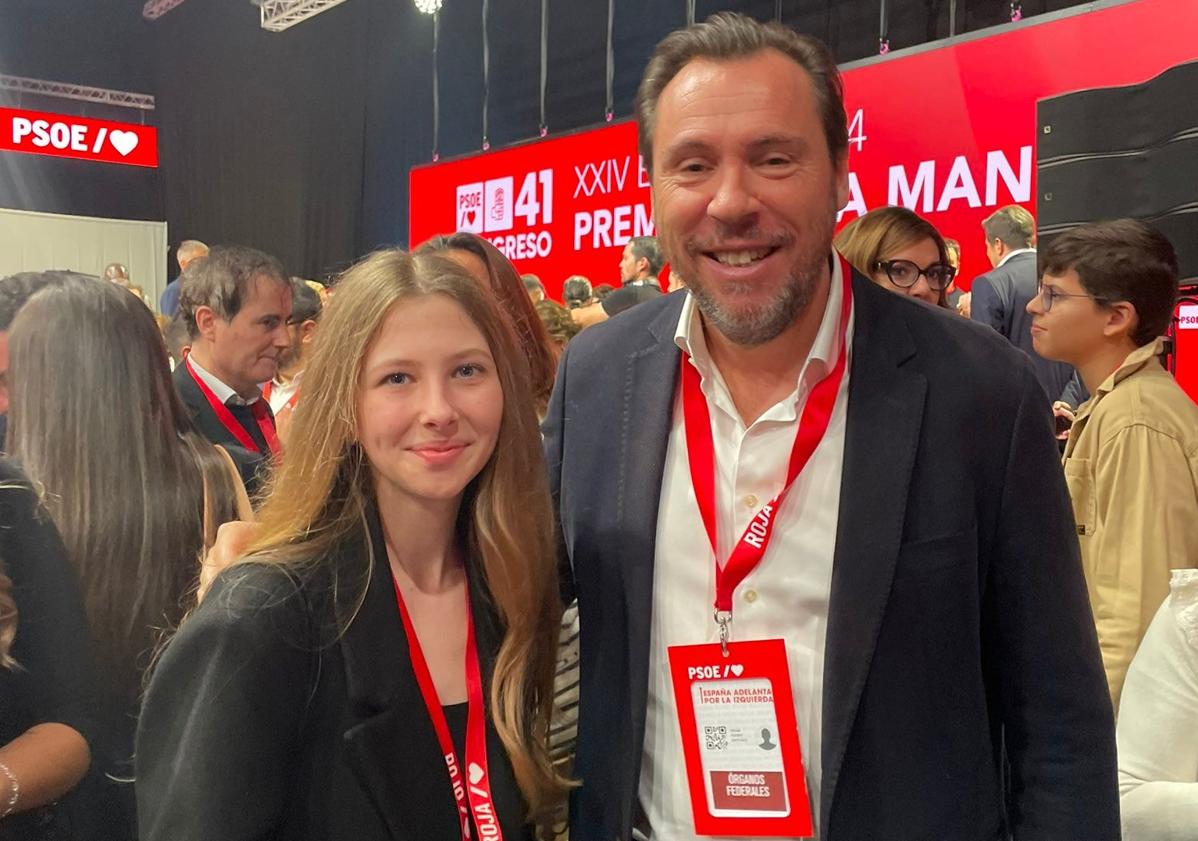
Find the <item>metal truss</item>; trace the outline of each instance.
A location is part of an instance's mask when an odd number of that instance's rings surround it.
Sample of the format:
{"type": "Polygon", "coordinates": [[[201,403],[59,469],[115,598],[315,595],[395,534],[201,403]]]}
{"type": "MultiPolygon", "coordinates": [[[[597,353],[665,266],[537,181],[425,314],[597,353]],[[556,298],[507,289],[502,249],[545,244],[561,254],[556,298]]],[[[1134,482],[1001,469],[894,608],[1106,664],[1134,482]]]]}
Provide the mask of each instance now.
{"type": "Polygon", "coordinates": [[[344,2],[346,0],[262,0],[260,8],[261,12],[261,28],[278,33],[296,24],[308,19],[344,2]]]}
{"type": "Polygon", "coordinates": [[[149,111],[155,110],[155,98],[151,95],[80,85],[0,74],[0,91],[7,91],[44,97],[60,98],[149,111]]]}
{"type": "Polygon", "coordinates": [[[144,5],[142,14],[145,19],[152,20],[156,19],[183,3],[185,0],[147,0],[144,5]]]}

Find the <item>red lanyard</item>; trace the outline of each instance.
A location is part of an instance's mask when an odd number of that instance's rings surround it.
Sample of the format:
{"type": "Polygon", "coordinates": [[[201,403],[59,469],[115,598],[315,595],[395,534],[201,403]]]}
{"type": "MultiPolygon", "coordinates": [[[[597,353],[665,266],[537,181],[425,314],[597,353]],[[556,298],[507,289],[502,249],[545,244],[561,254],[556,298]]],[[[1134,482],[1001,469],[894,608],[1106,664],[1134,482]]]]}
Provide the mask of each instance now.
{"type": "MultiPolygon", "coordinates": [[[[721,642],[726,641],[726,624],[732,612],[732,597],[736,588],[761,561],[771,540],[775,514],[795,481],[826,434],[847,364],[847,326],[852,304],[851,272],[842,257],[842,296],[839,328],[840,344],[836,365],[812,389],[804,405],[789,462],[786,483],[777,496],[758,511],[745,530],[726,563],[721,568],[717,561],[715,608],[721,628],[721,642]]],[[[684,352],[682,360],[682,387],[685,428],[690,472],[701,516],[718,562],[718,552],[715,494],[715,456],[710,416],[706,398],[702,391],[700,374],[684,352]]]]}
{"type": "Polygon", "coordinates": [[[467,588],[467,632],[465,666],[468,703],[466,742],[466,771],[464,775],[434,683],[397,581],[395,585],[397,602],[407,638],[413,670],[439,742],[447,768],[457,807],[463,841],[471,840],[470,821],[471,815],[480,838],[486,841],[502,841],[502,834],[492,800],[486,746],[485,719],[482,681],[469,598],[467,588]]]}
{"type": "MultiPolygon", "coordinates": [[[[190,375],[206,399],[218,419],[226,429],[242,446],[254,452],[262,452],[260,447],[224,403],[219,400],[215,394],[193,367],[189,356],[185,361],[190,375]]],[[[274,422],[263,399],[261,398],[251,405],[251,411],[273,456],[279,456],[280,446],[274,422]]]]}
{"type": "MultiPolygon", "coordinates": [[[[287,401],[278,411],[281,412],[286,409],[294,409],[298,399],[299,393],[298,386],[290,398],[287,401]]],[[[274,381],[268,381],[263,388],[263,397],[268,403],[273,392],[274,386],[274,381]]]]}

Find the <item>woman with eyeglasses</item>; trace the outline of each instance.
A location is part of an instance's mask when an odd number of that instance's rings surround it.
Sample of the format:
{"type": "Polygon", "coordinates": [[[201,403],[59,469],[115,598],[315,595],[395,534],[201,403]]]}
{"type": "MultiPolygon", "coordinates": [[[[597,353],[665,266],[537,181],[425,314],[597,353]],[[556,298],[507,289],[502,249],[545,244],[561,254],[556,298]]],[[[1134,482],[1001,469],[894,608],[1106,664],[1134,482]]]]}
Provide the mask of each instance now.
{"type": "Polygon", "coordinates": [[[884,207],[868,212],[843,228],[834,240],[834,246],[856,269],[879,285],[894,292],[917,298],[933,305],[947,308],[946,291],[956,274],[956,269],[949,263],[944,239],[931,223],[904,207],[884,207]]]}

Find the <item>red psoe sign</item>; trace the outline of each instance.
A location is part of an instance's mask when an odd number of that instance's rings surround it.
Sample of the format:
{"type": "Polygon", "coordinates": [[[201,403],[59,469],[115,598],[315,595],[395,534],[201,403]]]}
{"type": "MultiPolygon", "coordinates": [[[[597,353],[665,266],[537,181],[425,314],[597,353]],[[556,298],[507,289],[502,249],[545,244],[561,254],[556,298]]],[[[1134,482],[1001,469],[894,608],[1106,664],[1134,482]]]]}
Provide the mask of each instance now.
{"type": "Polygon", "coordinates": [[[99,162],[151,167],[158,167],[157,133],[155,127],[26,110],[0,108],[0,151],[23,152],[99,162]]]}

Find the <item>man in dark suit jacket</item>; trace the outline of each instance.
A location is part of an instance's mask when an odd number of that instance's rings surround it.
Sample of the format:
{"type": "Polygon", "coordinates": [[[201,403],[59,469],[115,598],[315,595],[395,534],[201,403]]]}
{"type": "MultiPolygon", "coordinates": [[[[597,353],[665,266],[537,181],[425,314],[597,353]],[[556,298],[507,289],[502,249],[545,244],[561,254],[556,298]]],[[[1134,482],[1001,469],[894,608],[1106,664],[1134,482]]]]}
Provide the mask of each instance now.
{"type": "Polygon", "coordinates": [[[651,168],[658,233],[689,287],[576,337],[563,357],[545,423],[547,458],[580,617],[580,699],[571,828],[572,841],[650,838],[660,841],[695,838],[674,695],[664,666],[666,645],[713,643],[711,546],[706,542],[687,468],[690,434],[681,419],[680,372],[687,363],[699,369],[715,445],[718,522],[741,519],[782,488],[779,468],[756,496],[740,497],[739,473],[763,468],[743,455],[782,429],[790,431],[757,453],[784,469],[812,379],[845,346],[850,363],[825,435],[781,507],[767,554],[734,597],[733,645],[761,629],[786,643],[816,834],[826,841],[870,839],[1117,839],[1119,834],[1112,716],[1047,405],[1028,362],[992,332],[880,289],[849,270],[830,250],[835,211],[847,198],[847,142],[836,65],[819,42],[738,15],[719,15],[664,40],[650,61],[637,100],[642,152],[651,168]],[[851,319],[838,341],[835,328],[846,283],[851,285],[851,319]],[[688,640],[680,626],[702,629],[688,640]]]}
{"type": "Polygon", "coordinates": [[[1026,309],[1030,300],[1038,294],[1039,277],[1036,251],[1033,245],[1035,225],[1032,215],[1020,205],[1011,205],[1000,209],[982,222],[986,240],[986,253],[994,270],[974,279],[971,291],[971,318],[996,330],[1030,358],[1037,377],[1048,399],[1054,403],[1066,398],[1065,392],[1074,373],[1071,365],[1042,358],[1033,348],[1031,333],[1031,318],[1026,309]]]}
{"type": "Polygon", "coordinates": [[[216,246],[210,253],[191,262],[183,275],[180,290],[180,311],[192,340],[190,355],[174,371],[175,384],[199,432],[214,443],[225,446],[233,457],[251,494],[258,488],[263,467],[279,450],[273,415],[258,386],[277,374],[279,354],[291,345],[287,326],[292,304],[291,282],[276,259],[258,250],[237,246],[216,246]]]}

